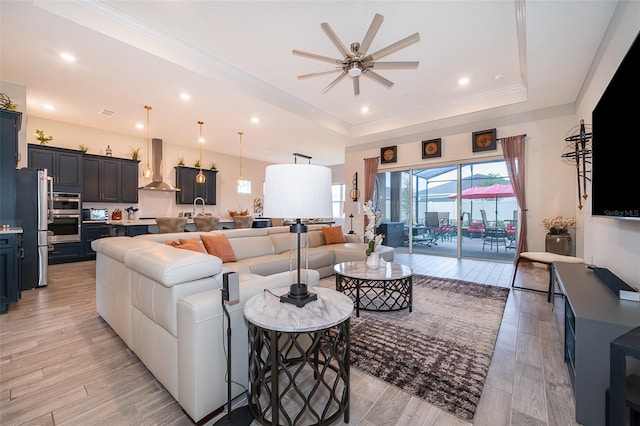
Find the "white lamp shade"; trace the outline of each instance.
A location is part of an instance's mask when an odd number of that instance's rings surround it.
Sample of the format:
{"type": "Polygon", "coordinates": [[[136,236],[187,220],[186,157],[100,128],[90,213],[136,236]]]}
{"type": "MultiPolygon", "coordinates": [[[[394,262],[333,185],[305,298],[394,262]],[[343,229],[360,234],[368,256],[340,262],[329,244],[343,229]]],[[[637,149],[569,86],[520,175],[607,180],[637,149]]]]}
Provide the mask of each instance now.
{"type": "Polygon", "coordinates": [[[333,216],[332,207],[332,196],[331,189],[332,181],[331,170],[323,166],[300,164],[281,164],[267,166],[265,171],[264,208],[263,213],[265,217],[302,219],[303,218],[328,218],[333,216]]]}
{"type": "Polygon", "coordinates": [[[361,202],[357,201],[347,200],[344,203],[344,207],[343,212],[346,214],[360,214],[361,212],[361,202]]]}

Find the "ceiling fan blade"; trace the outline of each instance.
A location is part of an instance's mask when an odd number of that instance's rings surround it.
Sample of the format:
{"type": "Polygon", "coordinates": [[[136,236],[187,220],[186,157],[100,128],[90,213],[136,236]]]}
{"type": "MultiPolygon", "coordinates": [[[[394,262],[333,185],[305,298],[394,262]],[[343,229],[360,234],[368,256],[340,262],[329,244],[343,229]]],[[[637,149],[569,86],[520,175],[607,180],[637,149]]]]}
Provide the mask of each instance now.
{"type": "Polygon", "coordinates": [[[380,59],[388,55],[417,42],[420,41],[420,37],[419,33],[415,33],[380,50],[367,56],[364,60],[370,60],[375,61],[380,59]]]}
{"type": "Polygon", "coordinates": [[[319,71],[311,73],[300,75],[297,76],[298,79],[303,79],[317,76],[331,73],[339,71],[341,71],[344,69],[341,67],[335,67],[337,68],[333,68],[319,71]]]}
{"type": "Polygon", "coordinates": [[[376,69],[414,69],[418,67],[420,61],[399,61],[395,62],[373,62],[369,63],[368,67],[376,69]]]}
{"type": "Polygon", "coordinates": [[[354,96],[356,96],[360,94],[359,76],[357,76],[352,78],[353,82],[354,96]]]}
{"type": "Polygon", "coordinates": [[[365,69],[367,70],[363,70],[362,74],[387,87],[391,87],[394,83],[385,78],[371,70],[369,69],[365,69]]]}
{"type": "Polygon", "coordinates": [[[324,31],[333,43],[337,48],[344,56],[346,59],[350,55],[349,51],[331,28],[328,23],[322,23],[321,26],[324,31]]]}
{"type": "Polygon", "coordinates": [[[334,64],[340,64],[343,62],[340,60],[335,58],[331,58],[326,56],[321,55],[293,49],[292,52],[293,54],[323,61],[328,62],[334,64]]]}
{"type": "Polygon", "coordinates": [[[369,48],[383,21],[383,16],[379,14],[375,14],[375,15],[367,32],[360,45],[359,52],[364,56],[369,48]]]}
{"type": "Polygon", "coordinates": [[[329,90],[341,80],[345,77],[347,76],[347,72],[344,72],[335,79],[328,85],[324,88],[322,89],[322,93],[326,93],[329,90]]]}

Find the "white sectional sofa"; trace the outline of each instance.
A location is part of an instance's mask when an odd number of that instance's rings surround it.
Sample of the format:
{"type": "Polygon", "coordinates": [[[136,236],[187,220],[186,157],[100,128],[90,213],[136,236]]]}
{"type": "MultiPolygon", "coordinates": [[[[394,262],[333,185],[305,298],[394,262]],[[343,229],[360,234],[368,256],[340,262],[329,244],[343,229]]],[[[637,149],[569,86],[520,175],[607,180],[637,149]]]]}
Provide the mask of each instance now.
{"type": "MultiPolygon", "coordinates": [[[[289,273],[291,238],[288,227],[212,231],[207,235],[225,233],[238,261],[223,264],[217,256],[175,248],[165,244],[167,240],[199,238],[201,233],[151,234],[134,237],[112,237],[95,240],[91,246],[96,252],[96,310],[170,393],[193,420],[197,422],[224,405],[227,401],[226,362],[226,321],[222,307],[222,278],[224,272],[234,271],[240,274],[240,303],[227,306],[231,317],[233,362],[232,379],[246,388],[248,383],[248,357],[240,355],[248,353],[247,327],[243,314],[244,301],[264,290],[288,286],[297,279],[295,271],[289,273]]],[[[364,260],[366,256],[364,243],[349,243],[325,245],[321,230],[309,228],[309,268],[302,271],[302,281],[312,287],[318,284],[320,277],[332,275],[334,263],[352,260],[364,260]]],[[[382,256],[388,261],[393,261],[393,249],[382,247],[382,256]]],[[[233,397],[240,395],[245,389],[234,383],[232,387],[233,397]]]]}

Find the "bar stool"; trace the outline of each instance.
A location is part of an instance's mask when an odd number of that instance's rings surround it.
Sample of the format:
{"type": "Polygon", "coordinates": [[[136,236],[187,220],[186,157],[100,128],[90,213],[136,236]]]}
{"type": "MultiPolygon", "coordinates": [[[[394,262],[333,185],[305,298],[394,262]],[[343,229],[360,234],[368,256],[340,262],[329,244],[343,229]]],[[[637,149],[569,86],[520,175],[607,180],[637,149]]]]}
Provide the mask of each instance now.
{"type": "Polygon", "coordinates": [[[202,232],[206,232],[214,230],[218,228],[220,218],[212,216],[197,216],[193,218],[193,221],[196,226],[196,231],[202,232]]]}
{"type": "Polygon", "coordinates": [[[170,217],[157,217],[155,219],[160,233],[169,233],[184,232],[187,222],[188,218],[170,217]]]}
{"type": "Polygon", "coordinates": [[[561,255],[547,252],[521,252],[518,257],[516,263],[511,285],[512,288],[540,292],[544,293],[544,291],[535,289],[517,286],[514,285],[518,267],[521,260],[526,260],[547,265],[549,272],[548,302],[552,301],[554,291],[553,284],[553,262],[566,263],[584,263],[583,259],[578,257],[561,255]]]}

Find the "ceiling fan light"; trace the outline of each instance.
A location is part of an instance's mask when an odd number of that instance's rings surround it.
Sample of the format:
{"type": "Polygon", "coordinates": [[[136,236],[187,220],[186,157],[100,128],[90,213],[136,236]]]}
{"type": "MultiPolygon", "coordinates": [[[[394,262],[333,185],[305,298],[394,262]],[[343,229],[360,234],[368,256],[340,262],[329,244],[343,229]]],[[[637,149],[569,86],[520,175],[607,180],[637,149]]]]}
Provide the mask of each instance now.
{"type": "Polygon", "coordinates": [[[351,77],[356,77],[360,76],[362,71],[359,67],[357,63],[355,63],[355,62],[351,64],[349,68],[348,73],[351,77]]]}

